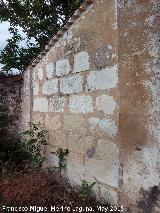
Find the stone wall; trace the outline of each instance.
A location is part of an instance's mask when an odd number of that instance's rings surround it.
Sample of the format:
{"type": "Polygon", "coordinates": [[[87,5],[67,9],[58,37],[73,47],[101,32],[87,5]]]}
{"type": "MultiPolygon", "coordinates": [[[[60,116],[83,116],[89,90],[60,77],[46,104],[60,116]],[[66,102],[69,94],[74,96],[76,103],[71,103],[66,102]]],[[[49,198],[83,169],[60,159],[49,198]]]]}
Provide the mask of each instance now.
{"type": "Polygon", "coordinates": [[[1,145],[4,143],[10,143],[18,139],[19,137],[20,124],[21,110],[21,93],[22,81],[22,77],[18,75],[12,76],[7,76],[3,74],[0,74],[0,141],[1,145]]]}
{"type": "MultiPolygon", "coordinates": [[[[47,152],[48,166],[54,166],[57,160],[50,152],[60,147],[70,149],[65,174],[74,184],[81,184],[81,180],[84,179],[90,182],[97,181],[94,190],[98,199],[102,197],[112,204],[123,204],[127,207],[131,204],[135,205],[142,199],[141,188],[145,191],[159,183],[158,172],[159,128],[160,123],[158,119],[159,109],[158,110],[159,97],[158,90],[159,74],[157,66],[157,36],[158,29],[156,15],[157,6],[155,1],[136,0],[132,1],[94,0],[92,4],[85,3],[85,9],[81,6],[82,11],[78,19],[75,14],[71,19],[75,19],[73,24],[67,24],[69,29],[64,31],[62,35],[57,34],[58,40],[51,47],[46,47],[47,51],[34,61],[24,74],[22,118],[23,126],[27,125],[27,121],[40,121],[49,132],[48,136],[49,144],[47,152]]],[[[57,40],[57,36],[52,39],[57,40]]]]}

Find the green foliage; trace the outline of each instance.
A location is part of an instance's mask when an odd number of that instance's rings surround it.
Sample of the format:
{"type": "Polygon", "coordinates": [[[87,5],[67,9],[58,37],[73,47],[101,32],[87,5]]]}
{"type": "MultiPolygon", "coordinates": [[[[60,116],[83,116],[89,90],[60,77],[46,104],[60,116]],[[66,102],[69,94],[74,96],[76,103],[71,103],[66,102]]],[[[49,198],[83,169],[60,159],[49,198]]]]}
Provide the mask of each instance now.
{"type": "Polygon", "coordinates": [[[55,152],[51,152],[51,154],[53,154],[57,156],[59,160],[58,165],[58,167],[54,167],[58,169],[61,174],[62,168],[63,170],[66,166],[66,161],[65,157],[69,154],[69,150],[67,149],[63,150],[62,148],[57,148],[59,149],[55,152]]]}
{"type": "Polygon", "coordinates": [[[11,38],[7,39],[7,44],[0,54],[0,63],[4,64],[3,71],[7,72],[11,72],[11,68],[15,68],[23,72],[26,67],[33,59],[38,53],[44,47],[47,42],[65,21],[74,10],[80,2],[84,0],[20,0],[5,0],[0,0],[0,22],[4,22],[6,21],[10,22],[9,32],[11,33],[11,38]],[[19,29],[22,29],[25,35],[24,37],[20,36],[19,29]],[[25,45],[20,45],[22,42],[27,44],[25,45]]]}
{"type": "Polygon", "coordinates": [[[97,182],[90,183],[85,180],[82,180],[82,183],[80,189],[80,193],[84,196],[90,196],[92,192],[92,189],[96,183],[97,182]]]}
{"type": "Polygon", "coordinates": [[[30,157],[29,159],[33,166],[40,167],[42,167],[43,163],[46,159],[43,154],[44,150],[47,145],[46,136],[47,131],[41,128],[41,124],[39,123],[31,123],[30,121],[30,129],[22,132],[21,134],[23,137],[23,146],[25,151],[29,153],[30,157]]]}

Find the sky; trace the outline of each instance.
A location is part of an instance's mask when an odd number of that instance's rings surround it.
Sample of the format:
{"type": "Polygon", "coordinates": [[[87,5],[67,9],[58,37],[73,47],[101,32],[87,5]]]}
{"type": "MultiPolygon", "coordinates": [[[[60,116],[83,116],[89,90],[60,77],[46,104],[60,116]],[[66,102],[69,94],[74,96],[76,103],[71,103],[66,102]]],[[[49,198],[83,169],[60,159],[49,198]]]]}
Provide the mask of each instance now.
{"type": "MultiPolygon", "coordinates": [[[[3,49],[7,43],[7,38],[8,40],[11,36],[8,30],[9,26],[10,26],[9,23],[10,22],[2,22],[4,23],[0,23],[0,51],[3,50],[3,49]]],[[[19,28],[19,31],[23,38],[24,37],[25,39],[25,33],[21,30],[23,29],[19,28]]],[[[19,45],[25,47],[26,45],[25,41],[21,41],[19,45]]],[[[15,69],[13,69],[13,73],[15,74],[20,72],[19,71],[15,69]]],[[[0,69],[1,71],[1,67],[4,65],[0,64],[0,69]]],[[[33,42],[34,42],[34,39],[30,40],[33,42]]]]}
{"type": "Polygon", "coordinates": [[[0,23],[0,50],[1,50],[5,47],[6,43],[6,40],[11,37],[10,36],[10,35],[8,31],[9,23],[10,22],[2,22],[4,23],[0,23]]]}
{"type": "MultiPolygon", "coordinates": [[[[10,22],[2,22],[4,23],[0,23],[0,51],[4,48],[6,44],[6,40],[11,37],[10,36],[10,35],[8,31],[9,23],[10,22]]],[[[2,66],[2,64],[0,64],[0,69],[2,66]]]]}

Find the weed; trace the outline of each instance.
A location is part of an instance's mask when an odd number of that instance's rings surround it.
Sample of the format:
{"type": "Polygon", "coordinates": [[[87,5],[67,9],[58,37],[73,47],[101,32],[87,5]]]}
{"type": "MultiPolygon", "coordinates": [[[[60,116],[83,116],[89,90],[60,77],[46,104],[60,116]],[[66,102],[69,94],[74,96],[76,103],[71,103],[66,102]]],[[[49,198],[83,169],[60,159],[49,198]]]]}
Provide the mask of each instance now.
{"type": "Polygon", "coordinates": [[[30,122],[30,129],[22,132],[21,134],[23,137],[23,141],[24,149],[29,153],[30,157],[30,159],[29,159],[33,166],[40,167],[42,167],[43,163],[46,159],[43,154],[44,149],[47,145],[47,142],[45,138],[47,131],[41,128],[41,124],[39,123],[34,123],[30,122]]]}
{"type": "Polygon", "coordinates": [[[58,167],[54,167],[59,170],[59,171],[61,175],[62,168],[63,170],[66,166],[66,161],[65,157],[69,154],[69,150],[67,149],[63,150],[62,148],[58,148],[58,150],[54,152],[51,152],[51,154],[53,154],[57,156],[59,160],[58,163],[58,167]]]}
{"type": "Polygon", "coordinates": [[[92,192],[92,189],[96,183],[97,182],[90,183],[85,180],[82,180],[82,182],[80,188],[80,193],[84,196],[90,196],[92,192]]]}

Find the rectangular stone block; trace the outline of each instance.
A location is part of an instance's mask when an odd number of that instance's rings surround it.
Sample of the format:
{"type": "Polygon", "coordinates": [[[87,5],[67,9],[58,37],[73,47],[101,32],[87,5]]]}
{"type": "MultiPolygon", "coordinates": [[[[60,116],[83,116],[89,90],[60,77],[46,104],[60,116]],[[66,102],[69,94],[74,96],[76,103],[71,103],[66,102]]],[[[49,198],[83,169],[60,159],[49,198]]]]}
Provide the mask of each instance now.
{"type": "Polygon", "coordinates": [[[36,80],[42,80],[43,78],[43,70],[42,65],[40,65],[36,66],[33,70],[33,79],[36,80]]]}
{"type": "Polygon", "coordinates": [[[98,126],[99,130],[103,130],[105,133],[106,134],[111,138],[114,139],[116,136],[118,131],[117,124],[113,119],[108,118],[100,119],[97,117],[90,117],[88,121],[90,125],[90,129],[95,130],[96,130],[98,126]]]}
{"type": "Polygon", "coordinates": [[[81,180],[84,179],[85,168],[83,164],[83,156],[73,152],[72,153],[69,149],[69,154],[67,160],[67,175],[71,181],[73,181],[74,184],[79,184],[79,185],[81,184],[81,180]]]}
{"type": "Polygon", "coordinates": [[[62,59],[56,62],[56,75],[58,76],[62,76],[69,73],[70,69],[70,64],[68,59],[62,59]]]}
{"type": "MultiPolygon", "coordinates": [[[[112,205],[116,205],[118,204],[118,190],[112,187],[105,184],[99,184],[100,190],[100,199],[105,200],[103,201],[108,202],[112,205]]],[[[115,211],[118,210],[120,210],[120,207],[119,209],[117,205],[117,207],[115,206],[115,211]]]]}
{"type": "Polygon", "coordinates": [[[119,166],[117,161],[115,164],[115,159],[113,163],[108,157],[106,160],[99,160],[92,158],[87,158],[85,159],[86,175],[89,177],[95,178],[98,181],[104,183],[113,187],[118,188],[118,184],[119,170],[119,166]]]}
{"type": "Polygon", "coordinates": [[[52,132],[56,132],[57,130],[61,130],[62,128],[62,123],[60,119],[60,116],[58,115],[54,116],[56,115],[51,115],[47,114],[45,118],[45,127],[48,131],[52,133],[52,132]]]}
{"type": "Polygon", "coordinates": [[[118,165],[119,159],[119,149],[118,145],[114,143],[109,140],[103,139],[98,139],[96,145],[95,156],[93,156],[97,159],[103,160],[104,158],[111,166],[112,162],[114,165],[118,165]]]}
{"type": "Polygon", "coordinates": [[[53,79],[51,80],[46,80],[44,84],[43,85],[42,89],[42,93],[46,95],[50,95],[54,94],[58,92],[58,79],[53,79]]]}
{"type": "Polygon", "coordinates": [[[72,133],[68,135],[67,140],[68,148],[74,152],[82,154],[87,154],[93,150],[94,153],[93,142],[94,144],[94,138],[93,136],[89,136],[83,135],[82,137],[82,134],[74,134],[72,133]]]}
{"type": "Polygon", "coordinates": [[[73,134],[77,134],[86,135],[88,131],[87,128],[88,125],[84,116],[80,114],[71,114],[69,115],[65,114],[64,117],[64,130],[67,134],[68,136],[68,133],[73,134]]]}
{"type": "Polygon", "coordinates": [[[44,112],[48,112],[48,100],[45,98],[35,98],[33,102],[33,111],[44,112]]]}
{"type": "Polygon", "coordinates": [[[34,81],[33,82],[33,95],[35,95],[35,96],[39,94],[39,83],[34,81]]]}
{"type": "Polygon", "coordinates": [[[96,98],[96,106],[97,110],[102,111],[106,114],[110,115],[113,114],[116,108],[116,104],[117,106],[116,102],[113,97],[105,94],[104,94],[102,95],[101,95],[96,98]]]}
{"type": "Polygon", "coordinates": [[[79,75],[75,75],[70,77],[66,77],[62,79],[61,78],[60,85],[60,91],[65,94],[70,94],[77,93],[82,91],[83,78],[79,75]]]}
{"type": "Polygon", "coordinates": [[[118,80],[117,65],[114,65],[113,67],[95,71],[91,71],[88,76],[87,78],[87,82],[86,89],[89,93],[89,91],[103,90],[107,89],[108,90],[116,87],[118,80]]]}
{"type": "Polygon", "coordinates": [[[53,77],[54,67],[52,63],[50,63],[46,65],[46,76],[49,80],[50,79],[53,77]]]}
{"type": "Polygon", "coordinates": [[[89,68],[89,57],[87,52],[83,51],[75,55],[74,60],[74,69],[73,71],[74,73],[88,70],[89,68]]]}
{"type": "Polygon", "coordinates": [[[52,112],[63,112],[64,110],[65,102],[65,98],[63,97],[55,96],[51,98],[50,97],[49,111],[52,112]]]}
{"type": "Polygon", "coordinates": [[[74,95],[76,96],[72,96],[70,99],[69,104],[69,108],[72,113],[84,113],[93,112],[93,101],[91,96],[84,95],[82,96],[74,95]]]}

